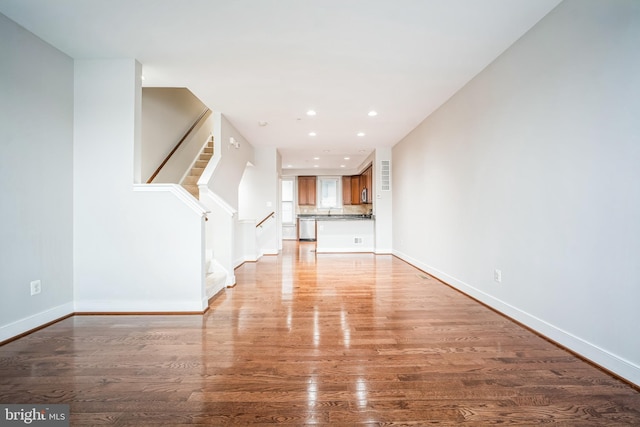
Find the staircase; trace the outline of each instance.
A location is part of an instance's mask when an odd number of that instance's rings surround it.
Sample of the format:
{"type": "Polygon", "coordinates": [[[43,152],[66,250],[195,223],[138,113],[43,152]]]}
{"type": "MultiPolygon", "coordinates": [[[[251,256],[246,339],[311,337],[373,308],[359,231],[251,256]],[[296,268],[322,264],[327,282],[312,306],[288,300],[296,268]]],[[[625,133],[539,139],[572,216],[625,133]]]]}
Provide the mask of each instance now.
{"type": "Polygon", "coordinates": [[[181,184],[185,189],[197,199],[199,198],[199,192],[197,183],[204,170],[204,169],[213,155],[213,141],[209,141],[200,154],[194,165],[181,184]]]}

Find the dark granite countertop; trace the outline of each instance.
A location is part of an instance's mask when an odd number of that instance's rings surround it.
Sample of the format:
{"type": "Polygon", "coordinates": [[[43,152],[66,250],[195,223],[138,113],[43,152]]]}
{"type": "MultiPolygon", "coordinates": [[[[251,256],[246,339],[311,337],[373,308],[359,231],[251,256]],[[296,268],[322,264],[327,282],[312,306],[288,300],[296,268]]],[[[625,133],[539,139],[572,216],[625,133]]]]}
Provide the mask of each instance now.
{"type": "Polygon", "coordinates": [[[330,215],[324,214],[298,214],[298,218],[303,219],[315,219],[318,221],[327,221],[350,220],[373,220],[376,218],[372,215],[360,214],[334,214],[330,215]]]}

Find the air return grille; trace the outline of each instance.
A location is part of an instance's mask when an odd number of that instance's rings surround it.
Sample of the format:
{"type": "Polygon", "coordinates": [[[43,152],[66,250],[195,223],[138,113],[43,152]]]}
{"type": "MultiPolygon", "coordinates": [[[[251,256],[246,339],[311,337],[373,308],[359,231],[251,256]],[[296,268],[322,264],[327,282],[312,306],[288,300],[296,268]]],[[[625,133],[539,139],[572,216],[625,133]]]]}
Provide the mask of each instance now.
{"type": "Polygon", "coordinates": [[[384,191],[390,191],[390,183],[391,177],[390,164],[390,160],[382,160],[381,163],[381,190],[384,191]]]}

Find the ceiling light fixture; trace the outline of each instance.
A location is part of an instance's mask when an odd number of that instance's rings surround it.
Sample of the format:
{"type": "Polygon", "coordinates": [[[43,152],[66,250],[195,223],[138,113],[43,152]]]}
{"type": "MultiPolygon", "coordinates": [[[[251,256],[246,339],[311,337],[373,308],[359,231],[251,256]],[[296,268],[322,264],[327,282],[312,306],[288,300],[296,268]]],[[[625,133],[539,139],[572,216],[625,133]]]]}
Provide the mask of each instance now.
{"type": "Polygon", "coordinates": [[[306,114],[309,116],[315,116],[316,114],[317,113],[313,110],[308,110],[306,114]]]}
{"type": "Polygon", "coordinates": [[[365,136],[365,133],[364,132],[360,132],[356,135],[359,137],[361,137],[365,136]]]}
{"type": "Polygon", "coordinates": [[[368,112],[368,116],[372,117],[377,116],[378,113],[376,111],[372,110],[368,112]]]}
{"type": "Polygon", "coordinates": [[[316,132],[309,132],[309,133],[308,135],[313,137],[316,136],[316,132]]]}
{"type": "Polygon", "coordinates": [[[314,157],[314,160],[318,160],[321,158],[318,157],[314,157]]]}
{"type": "Polygon", "coordinates": [[[345,168],[345,165],[343,164],[339,166],[342,168],[345,168]]]}
{"type": "Polygon", "coordinates": [[[350,157],[344,157],[344,160],[350,160],[350,157]]]}

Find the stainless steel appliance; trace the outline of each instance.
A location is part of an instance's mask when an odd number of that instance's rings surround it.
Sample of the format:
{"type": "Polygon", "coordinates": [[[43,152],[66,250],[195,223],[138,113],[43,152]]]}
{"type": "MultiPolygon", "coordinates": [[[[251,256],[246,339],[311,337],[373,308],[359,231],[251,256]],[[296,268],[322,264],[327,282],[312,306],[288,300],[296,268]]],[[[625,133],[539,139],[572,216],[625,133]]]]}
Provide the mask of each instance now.
{"type": "Polygon", "coordinates": [[[316,218],[299,218],[299,240],[312,241],[316,240],[316,218]]]}

